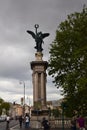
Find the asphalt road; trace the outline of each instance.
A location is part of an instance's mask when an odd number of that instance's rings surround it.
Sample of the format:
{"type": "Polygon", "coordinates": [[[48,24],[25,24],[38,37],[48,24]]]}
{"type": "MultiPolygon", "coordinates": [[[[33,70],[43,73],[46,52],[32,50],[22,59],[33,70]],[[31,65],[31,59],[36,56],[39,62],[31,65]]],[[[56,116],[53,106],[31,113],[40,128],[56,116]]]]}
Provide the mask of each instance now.
{"type": "MultiPolygon", "coordinates": [[[[25,128],[23,124],[21,129],[19,126],[19,123],[17,126],[16,124],[13,128],[12,126],[10,130],[43,130],[43,128],[34,128],[28,127],[30,128],[25,128]]],[[[60,127],[62,128],[56,127],[58,128],[50,128],[50,130],[72,130],[69,128],[64,128],[60,127]]]]}
{"type": "MultiPolygon", "coordinates": [[[[43,128],[29,128],[31,127],[27,128],[23,128],[25,127],[19,128],[19,126],[16,126],[10,129],[11,130],[43,130],[43,128]]],[[[50,128],[50,130],[72,130],[69,128],[63,128],[65,129],[61,128],[50,128]]]]}
{"type": "MultiPolygon", "coordinates": [[[[11,120],[9,125],[10,127],[11,128],[20,122],[17,121],[19,120],[11,120]]],[[[0,130],[6,130],[6,121],[2,122],[0,122],[0,130]]]]}

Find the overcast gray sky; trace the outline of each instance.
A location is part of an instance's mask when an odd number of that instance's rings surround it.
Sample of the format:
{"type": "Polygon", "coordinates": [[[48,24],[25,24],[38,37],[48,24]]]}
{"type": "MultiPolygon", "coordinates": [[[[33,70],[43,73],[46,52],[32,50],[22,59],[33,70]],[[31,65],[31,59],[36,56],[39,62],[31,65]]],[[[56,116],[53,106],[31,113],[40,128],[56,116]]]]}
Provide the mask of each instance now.
{"type": "MultiPolygon", "coordinates": [[[[32,101],[32,72],[30,66],[30,62],[35,60],[35,54],[36,50],[34,49],[35,43],[34,39],[27,33],[26,34],[26,30],[30,30],[35,31],[34,25],[39,23],[39,27],[38,31],[42,31],[44,33],[50,33],[50,36],[45,39],[44,42],[43,49],[44,47],[43,56],[43,60],[47,60],[48,62],[49,56],[49,49],[50,45],[54,39],[56,30],[59,24],[66,19],[68,14],[73,13],[76,11],[81,11],[83,7],[84,3],[85,4],[87,5],[87,0],[0,0],[0,97],[4,99],[6,101],[11,101],[11,102],[15,101],[20,104],[20,98],[23,97],[23,90],[24,92],[23,84],[19,84],[19,81],[24,81],[25,83],[26,88],[26,102],[30,102],[27,98],[27,97],[30,98],[31,103],[32,101]]],[[[52,100],[59,99],[61,98],[60,94],[60,90],[57,89],[52,82],[52,78],[48,76],[47,79],[47,100],[52,100]]]]}

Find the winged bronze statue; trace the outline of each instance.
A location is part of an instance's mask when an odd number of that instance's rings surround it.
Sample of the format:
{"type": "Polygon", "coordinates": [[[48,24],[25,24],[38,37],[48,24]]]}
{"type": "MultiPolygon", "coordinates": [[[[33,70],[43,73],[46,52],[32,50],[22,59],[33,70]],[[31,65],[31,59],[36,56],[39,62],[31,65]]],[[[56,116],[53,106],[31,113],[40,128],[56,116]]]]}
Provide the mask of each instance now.
{"type": "MultiPolygon", "coordinates": [[[[35,42],[36,42],[36,46],[35,46],[35,49],[37,49],[37,52],[42,52],[43,48],[42,48],[42,43],[44,43],[44,42],[43,40],[45,37],[48,37],[50,34],[48,33],[37,32],[37,30],[36,30],[36,34],[33,32],[29,30],[27,30],[27,33],[29,33],[35,39],[35,42]]],[[[36,28],[37,29],[37,28],[36,28]]]]}

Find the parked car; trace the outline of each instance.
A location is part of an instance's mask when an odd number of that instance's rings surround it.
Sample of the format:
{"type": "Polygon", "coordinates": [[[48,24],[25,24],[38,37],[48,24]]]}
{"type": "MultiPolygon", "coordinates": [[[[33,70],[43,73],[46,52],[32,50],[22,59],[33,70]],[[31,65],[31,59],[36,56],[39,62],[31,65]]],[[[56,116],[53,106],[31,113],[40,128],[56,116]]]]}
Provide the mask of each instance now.
{"type": "Polygon", "coordinates": [[[0,117],[0,122],[7,120],[6,119],[2,117],[0,117]]]}
{"type": "Polygon", "coordinates": [[[1,115],[0,118],[0,122],[5,121],[6,121],[6,117],[8,116],[5,115],[1,115]]]}

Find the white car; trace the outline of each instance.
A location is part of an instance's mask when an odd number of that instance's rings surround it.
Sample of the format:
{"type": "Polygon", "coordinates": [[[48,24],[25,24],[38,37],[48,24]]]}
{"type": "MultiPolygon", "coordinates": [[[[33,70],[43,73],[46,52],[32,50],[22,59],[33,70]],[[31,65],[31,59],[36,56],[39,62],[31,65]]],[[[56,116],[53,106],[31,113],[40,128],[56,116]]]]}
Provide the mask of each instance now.
{"type": "Polygon", "coordinates": [[[1,115],[0,118],[0,122],[7,120],[6,119],[6,115],[1,115]]]}

